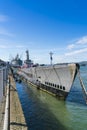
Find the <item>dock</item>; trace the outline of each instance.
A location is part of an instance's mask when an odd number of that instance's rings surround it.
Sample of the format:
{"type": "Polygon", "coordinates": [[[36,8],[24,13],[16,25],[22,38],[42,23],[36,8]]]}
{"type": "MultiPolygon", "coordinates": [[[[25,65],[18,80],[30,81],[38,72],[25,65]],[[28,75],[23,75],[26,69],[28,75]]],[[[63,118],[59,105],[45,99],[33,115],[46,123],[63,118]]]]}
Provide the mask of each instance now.
{"type": "Polygon", "coordinates": [[[4,124],[5,116],[6,111],[5,113],[6,105],[6,96],[7,95],[3,96],[2,102],[0,104],[0,130],[28,130],[28,129],[24,115],[20,101],[18,95],[16,88],[16,85],[14,79],[12,75],[9,76],[10,82],[10,92],[9,96],[10,95],[9,99],[10,103],[9,101],[9,108],[8,106],[9,110],[8,115],[6,120],[8,120],[8,123],[5,123],[6,124],[8,124],[7,128],[4,128],[4,124]]]}
{"type": "Polygon", "coordinates": [[[6,101],[5,103],[5,97],[3,97],[1,102],[0,105],[0,130],[3,130],[4,118],[5,109],[5,105],[6,101]]]}
{"type": "Polygon", "coordinates": [[[14,79],[13,80],[12,76],[10,76],[10,80],[12,88],[11,86],[10,91],[10,130],[27,130],[28,129],[27,126],[23,112],[20,101],[18,95],[17,90],[16,92],[16,87],[14,79]]]}

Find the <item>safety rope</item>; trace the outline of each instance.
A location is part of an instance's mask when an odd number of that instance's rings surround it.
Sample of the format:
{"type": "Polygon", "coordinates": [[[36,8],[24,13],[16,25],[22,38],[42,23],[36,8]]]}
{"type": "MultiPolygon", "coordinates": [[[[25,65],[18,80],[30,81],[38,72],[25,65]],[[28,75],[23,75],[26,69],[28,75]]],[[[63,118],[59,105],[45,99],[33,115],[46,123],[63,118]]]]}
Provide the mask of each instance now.
{"type": "Polygon", "coordinates": [[[84,84],[80,74],[80,71],[78,69],[78,76],[80,81],[80,85],[81,85],[84,96],[84,98],[87,105],[87,92],[84,84]]]}

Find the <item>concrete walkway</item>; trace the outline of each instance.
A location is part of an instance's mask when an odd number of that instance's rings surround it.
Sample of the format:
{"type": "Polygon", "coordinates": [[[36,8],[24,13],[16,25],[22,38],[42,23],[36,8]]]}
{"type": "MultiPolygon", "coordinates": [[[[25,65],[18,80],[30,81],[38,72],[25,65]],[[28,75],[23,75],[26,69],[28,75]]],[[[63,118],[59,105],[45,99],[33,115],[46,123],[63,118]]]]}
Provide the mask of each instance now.
{"type": "Polygon", "coordinates": [[[22,109],[19,99],[16,89],[16,86],[13,78],[12,77],[11,75],[10,77],[11,85],[14,86],[10,88],[10,130],[28,130],[24,115],[22,109]]]}
{"type": "Polygon", "coordinates": [[[5,97],[3,97],[1,102],[0,103],[0,130],[3,130],[4,116],[5,108],[5,97]]]}

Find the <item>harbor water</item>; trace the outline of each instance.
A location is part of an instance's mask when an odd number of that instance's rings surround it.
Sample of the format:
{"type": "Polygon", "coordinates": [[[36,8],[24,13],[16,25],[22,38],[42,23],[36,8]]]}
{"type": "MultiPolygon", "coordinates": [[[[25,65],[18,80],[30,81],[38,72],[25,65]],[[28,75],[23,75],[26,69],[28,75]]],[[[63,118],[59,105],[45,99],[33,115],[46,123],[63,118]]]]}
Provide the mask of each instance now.
{"type": "MultiPolygon", "coordinates": [[[[66,100],[67,101],[61,101],[49,94],[40,90],[37,90],[36,88],[26,84],[22,82],[21,84],[17,83],[16,84],[18,92],[18,93],[22,106],[25,117],[29,130],[87,130],[87,106],[85,102],[84,97],[81,86],[79,81],[78,76],[77,76],[75,81],[69,94],[66,100]]],[[[80,71],[82,79],[86,87],[87,85],[87,66],[81,66],[80,71]]]]}

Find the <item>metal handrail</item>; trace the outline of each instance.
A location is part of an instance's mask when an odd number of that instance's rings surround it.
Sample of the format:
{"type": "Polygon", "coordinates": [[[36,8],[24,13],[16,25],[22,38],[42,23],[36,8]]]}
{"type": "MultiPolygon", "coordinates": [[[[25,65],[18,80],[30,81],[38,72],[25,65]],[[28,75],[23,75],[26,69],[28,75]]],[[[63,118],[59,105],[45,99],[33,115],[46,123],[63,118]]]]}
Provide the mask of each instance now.
{"type": "Polygon", "coordinates": [[[9,101],[10,97],[8,96],[10,96],[9,91],[10,93],[9,88],[10,84],[9,83],[9,78],[8,80],[7,87],[6,100],[5,110],[4,121],[3,130],[9,130],[9,109],[10,111],[9,105],[9,101]]]}

